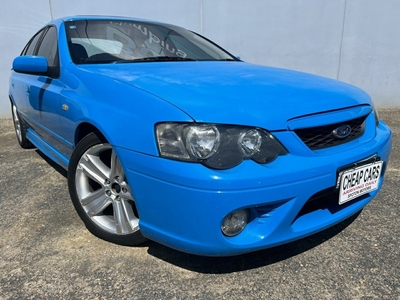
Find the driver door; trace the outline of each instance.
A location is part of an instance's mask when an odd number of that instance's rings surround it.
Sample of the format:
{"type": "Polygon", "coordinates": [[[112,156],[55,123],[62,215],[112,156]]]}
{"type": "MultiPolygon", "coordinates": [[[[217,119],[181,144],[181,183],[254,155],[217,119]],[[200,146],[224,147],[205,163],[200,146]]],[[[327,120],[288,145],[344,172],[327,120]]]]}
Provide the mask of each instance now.
{"type": "Polygon", "coordinates": [[[59,115],[60,109],[59,101],[60,93],[63,88],[63,84],[60,80],[60,67],[58,51],[57,34],[57,29],[53,26],[49,26],[45,31],[35,51],[35,55],[45,57],[49,67],[47,76],[41,75],[34,75],[24,74],[25,79],[24,82],[25,86],[24,90],[28,98],[27,109],[24,111],[29,120],[27,120],[37,133],[49,144],[56,148],[60,148],[62,139],[61,136],[61,123],[59,115]]]}

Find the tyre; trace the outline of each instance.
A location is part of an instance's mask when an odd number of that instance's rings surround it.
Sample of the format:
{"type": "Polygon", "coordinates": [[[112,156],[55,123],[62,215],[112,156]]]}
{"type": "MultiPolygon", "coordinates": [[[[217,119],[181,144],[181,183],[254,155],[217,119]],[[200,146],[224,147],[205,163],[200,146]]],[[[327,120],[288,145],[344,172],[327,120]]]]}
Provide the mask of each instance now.
{"type": "Polygon", "coordinates": [[[27,149],[34,148],[34,146],[26,137],[26,131],[27,131],[25,122],[18,114],[16,106],[12,103],[11,105],[11,109],[13,120],[15,130],[17,138],[19,144],[22,148],[27,149]]]}
{"type": "Polygon", "coordinates": [[[110,144],[105,139],[94,133],[90,133],[79,142],[72,155],[68,170],[68,182],[69,192],[73,203],[80,217],[90,232],[96,236],[107,241],[123,245],[138,245],[146,240],[142,235],[139,228],[139,216],[131,190],[126,178],[123,168],[115,152],[110,144]]]}

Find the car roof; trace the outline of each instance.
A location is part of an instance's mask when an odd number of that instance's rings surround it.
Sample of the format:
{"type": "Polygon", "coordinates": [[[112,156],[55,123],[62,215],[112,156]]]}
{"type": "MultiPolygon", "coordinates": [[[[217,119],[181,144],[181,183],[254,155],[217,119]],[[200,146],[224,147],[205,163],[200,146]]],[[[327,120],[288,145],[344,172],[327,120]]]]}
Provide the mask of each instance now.
{"type": "Polygon", "coordinates": [[[129,21],[133,21],[150,23],[155,24],[162,24],[171,26],[180,27],[180,26],[175,25],[168,23],[162,22],[146,19],[129,17],[119,16],[97,15],[78,15],[74,16],[66,16],[52,21],[48,24],[58,24],[64,22],[71,21],[92,20],[112,20],[129,21]]]}

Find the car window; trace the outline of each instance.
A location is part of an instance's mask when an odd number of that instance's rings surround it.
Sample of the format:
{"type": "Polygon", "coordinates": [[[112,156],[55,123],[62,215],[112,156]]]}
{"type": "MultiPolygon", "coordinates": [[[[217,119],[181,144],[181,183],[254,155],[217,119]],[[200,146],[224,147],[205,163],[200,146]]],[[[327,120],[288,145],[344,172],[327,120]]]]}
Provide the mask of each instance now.
{"type": "Polygon", "coordinates": [[[37,44],[41,37],[45,29],[48,29],[46,28],[41,30],[40,30],[28,43],[23,50],[21,54],[22,55],[34,55],[37,44]]]}
{"type": "Polygon", "coordinates": [[[140,61],[141,62],[155,61],[208,60],[236,60],[233,56],[206,39],[194,33],[180,27],[172,25],[138,21],[104,20],[84,20],[66,22],[67,37],[71,56],[73,62],[78,64],[85,63],[103,63],[126,62],[140,61]]]}
{"type": "Polygon", "coordinates": [[[36,55],[39,56],[44,56],[47,60],[49,68],[49,77],[59,77],[59,61],[58,50],[57,35],[57,31],[55,27],[51,26],[47,31],[44,36],[40,44],[38,51],[36,55]]]}

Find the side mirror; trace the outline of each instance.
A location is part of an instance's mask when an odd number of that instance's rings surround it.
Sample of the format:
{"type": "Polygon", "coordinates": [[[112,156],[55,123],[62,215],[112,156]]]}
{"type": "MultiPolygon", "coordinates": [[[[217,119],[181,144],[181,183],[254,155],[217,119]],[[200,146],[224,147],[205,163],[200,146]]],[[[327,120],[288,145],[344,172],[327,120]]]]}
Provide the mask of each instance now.
{"type": "Polygon", "coordinates": [[[15,72],[31,74],[40,75],[46,75],[48,71],[48,64],[46,58],[42,56],[19,56],[14,59],[13,64],[13,69],[15,72]]]}

